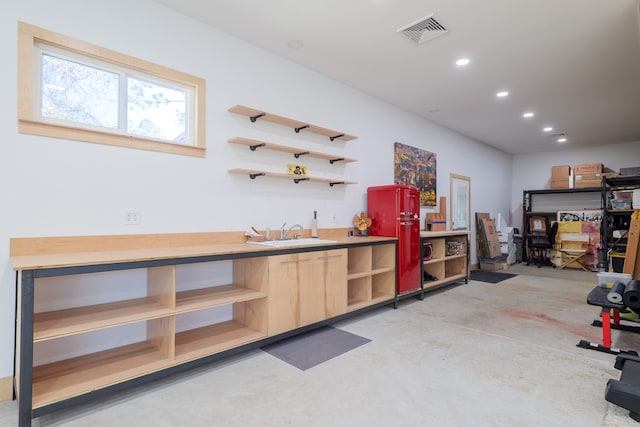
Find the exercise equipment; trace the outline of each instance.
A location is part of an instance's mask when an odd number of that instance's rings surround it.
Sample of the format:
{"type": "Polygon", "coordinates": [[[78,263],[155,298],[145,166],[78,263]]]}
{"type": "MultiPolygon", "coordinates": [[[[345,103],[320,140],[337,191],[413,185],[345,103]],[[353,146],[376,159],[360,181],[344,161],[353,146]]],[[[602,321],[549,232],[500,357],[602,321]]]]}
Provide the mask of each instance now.
{"type": "Polygon", "coordinates": [[[605,400],[630,411],[629,416],[636,421],[640,422],[640,357],[626,354],[617,355],[614,365],[615,368],[621,371],[620,380],[609,379],[606,385],[605,392],[605,400]]]}

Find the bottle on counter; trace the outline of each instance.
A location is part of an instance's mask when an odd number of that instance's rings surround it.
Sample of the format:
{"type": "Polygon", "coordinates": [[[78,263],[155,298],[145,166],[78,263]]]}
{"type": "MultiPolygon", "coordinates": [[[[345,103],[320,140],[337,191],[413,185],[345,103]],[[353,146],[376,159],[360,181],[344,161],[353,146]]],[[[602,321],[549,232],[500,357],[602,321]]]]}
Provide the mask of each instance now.
{"type": "Polygon", "coordinates": [[[318,228],[317,219],[317,211],[314,211],[314,216],[312,221],[311,230],[311,237],[313,238],[317,238],[318,236],[318,231],[317,226],[318,228]]]}

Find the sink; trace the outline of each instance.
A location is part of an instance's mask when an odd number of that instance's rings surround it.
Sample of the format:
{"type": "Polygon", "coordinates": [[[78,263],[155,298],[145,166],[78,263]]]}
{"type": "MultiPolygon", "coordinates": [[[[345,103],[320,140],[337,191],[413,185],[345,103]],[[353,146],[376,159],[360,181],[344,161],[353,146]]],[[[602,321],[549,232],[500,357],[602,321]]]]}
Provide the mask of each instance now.
{"type": "Polygon", "coordinates": [[[301,246],[310,245],[327,244],[338,243],[334,240],[327,240],[315,238],[298,238],[300,239],[276,240],[257,242],[245,242],[247,243],[257,245],[272,247],[280,247],[301,246]]]}

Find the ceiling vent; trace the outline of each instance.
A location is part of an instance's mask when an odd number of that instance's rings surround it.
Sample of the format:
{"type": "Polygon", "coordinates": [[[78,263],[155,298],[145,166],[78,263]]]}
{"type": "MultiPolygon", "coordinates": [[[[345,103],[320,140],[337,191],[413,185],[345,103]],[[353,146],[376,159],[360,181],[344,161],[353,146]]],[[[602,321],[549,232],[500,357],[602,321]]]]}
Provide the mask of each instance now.
{"type": "Polygon", "coordinates": [[[448,31],[440,21],[436,20],[432,13],[426,17],[412,23],[396,31],[403,34],[417,44],[421,44],[427,41],[446,34],[448,31]]]}
{"type": "Polygon", "coordinates": [[[552,134],[545,135],[549,138],[559,138],[566,137],[566,133],[564,132],[561,132],[552,134]]]}

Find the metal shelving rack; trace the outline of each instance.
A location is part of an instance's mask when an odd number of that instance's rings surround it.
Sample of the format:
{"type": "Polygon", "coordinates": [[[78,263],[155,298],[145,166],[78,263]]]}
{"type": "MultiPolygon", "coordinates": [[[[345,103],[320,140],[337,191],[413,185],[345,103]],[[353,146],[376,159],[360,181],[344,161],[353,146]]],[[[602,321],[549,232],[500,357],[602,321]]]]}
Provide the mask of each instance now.
{"type": "Polygon", "coordinates": [[[601,228],[601,241],[603,254],[600,267],[608,269],[611,264],[611,252],[618,252],[622,253],[626,251],[627,240],[626,233],[617,238],[613,238],[613,232],[617,230],[623,231],[629,229],[630,222],[633,209],[624,210],[612,209],[610,202],[613,197],[613,191],[628,190],[634,190],[640,188],[640,176],[621,176],[617,177],[604,177],[602,181],[601,194],[601,204],[603,211],[603,220],[601,228]]]}
{"type": "Polygon", "coordinates": [[[522,236],[522,258],[523,262],[529,262],[528,256],[527,237],[529,233],[529,218],[533,216],[540,216],[545,217],[549,220],[555,220],[557,215],[557,211],[563,209],[560,205],[558,209],[550,210],[534,210],[534,196],[545,195],[560,195],[564,194],[568,195],[584,193],[601,193],[602,189],[598,187],[592,188],[582,188],[560,189],[549,189],[523,190],[523,212],[521,236],[522,236]]]}

